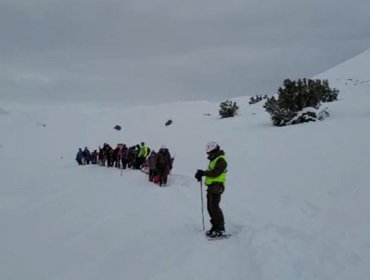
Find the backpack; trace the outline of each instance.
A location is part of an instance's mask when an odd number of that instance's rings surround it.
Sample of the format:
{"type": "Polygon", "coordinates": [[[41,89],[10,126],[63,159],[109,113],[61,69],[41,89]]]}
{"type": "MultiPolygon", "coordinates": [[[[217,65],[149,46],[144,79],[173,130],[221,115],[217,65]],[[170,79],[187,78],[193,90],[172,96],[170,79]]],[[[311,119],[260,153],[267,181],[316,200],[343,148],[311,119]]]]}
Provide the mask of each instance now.
{"type": "Polygon", "coordinates": [[[159,176],[157,175],[153,177],[153,181],[151,181],[155,184],[158,184],[159,182],[159,176]]]}
{"type": "Polygon", "coordinates": [[[166,159],[165,155],[161,152],[160,151],[157,155],[157,160],[156,164],[157,168],[163,168],[166,164],[166,159]]]}

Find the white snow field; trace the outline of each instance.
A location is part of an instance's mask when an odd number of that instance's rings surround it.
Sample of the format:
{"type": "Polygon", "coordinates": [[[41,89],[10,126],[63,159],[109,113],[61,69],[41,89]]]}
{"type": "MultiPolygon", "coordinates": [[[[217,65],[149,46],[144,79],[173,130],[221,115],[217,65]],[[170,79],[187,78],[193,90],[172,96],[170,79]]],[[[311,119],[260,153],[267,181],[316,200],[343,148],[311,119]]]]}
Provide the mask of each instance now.
{"type": "MultiPolygon", "coordinates": [[[[240,115],[229,119],[218,119],[219,104],[202,101],[132,107],[115,104],[105,107],[92,104],[51,105],[38,105],[0,103],[0,280],[95,280],[109,279],[198,280],[239,279],[264,280],[290,280],[307,279],[330,280],[369,279],[370,271],[370,145],[370,50],[361,55],[317,77],[330,79],[330,85],[340,89],[339,101],[322,105],[329,108],[331,116],[323,121],[279,128],[273,126],[261,103],[248,105],[249,97],[234,98],[240,108],[240,115]],[[164,143],[176,157],[168,188],[160,188],[148,182],[146,175],[139,171],[118,169],[94,166],[78,166],[74,159],[78,148],[87,146],[92,150],[106,142],[113,146],[121,142],[134,145],[144,140],[155,151],[164,143]],[[227,186],[221,202],[227,230],[235,236],[227,240],[207,241],[202,232],[200,185],[193,177],[198,168],[205,169],[208,163],[204,149],[207,140],[217,141],[226,153],[229,162],[227,186]],[[167,127],[163,123],[172,118],[173,124],[167,127]],[[122,125],[122,131],[112,129],[117,124],[122,125]]],[[[210,226],[205,208],[206,227],[210,226]]]]}

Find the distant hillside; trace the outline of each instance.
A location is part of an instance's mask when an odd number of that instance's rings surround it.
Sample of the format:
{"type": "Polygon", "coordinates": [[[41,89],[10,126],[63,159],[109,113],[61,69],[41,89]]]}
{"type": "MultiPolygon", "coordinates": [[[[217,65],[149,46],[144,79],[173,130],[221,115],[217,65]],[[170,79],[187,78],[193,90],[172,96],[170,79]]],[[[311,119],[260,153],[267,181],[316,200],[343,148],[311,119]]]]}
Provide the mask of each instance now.
{"type": "Polygon", "coordinates": [[[370,85],[370,49],[367,50],[352,58],[328,70],[313,77],[315,78],[331,80],[331,83],[338,87],[353,85],[355,86],[360,85],[370,85]]]}

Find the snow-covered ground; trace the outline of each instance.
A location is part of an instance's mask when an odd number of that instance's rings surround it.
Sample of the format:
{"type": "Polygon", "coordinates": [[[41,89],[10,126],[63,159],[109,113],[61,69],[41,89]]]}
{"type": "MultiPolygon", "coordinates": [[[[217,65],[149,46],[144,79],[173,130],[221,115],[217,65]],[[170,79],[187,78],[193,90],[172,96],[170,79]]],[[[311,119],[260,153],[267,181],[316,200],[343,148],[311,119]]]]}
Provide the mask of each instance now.
{"type": "MultiPolygon", "coordinates": [[[[317,76],[330,78],[331,85],[340,89],[339,101],[327,104],[332,116],[322,122],[278,128],[273,126],[261,103],[248,105],[249,97],[235,98],[241,110],[239,116],[229,119],[218,119],[219,103],[199,101],[151,106],[121,107],[116,104],[110,107],[87,104],[36,106],[0,103],[0,279],[71,280],[131,279],[186,280],[246,279],[261,280],[313,279],[328,280],[368,279],[370,272],[369,182],[370,178],[370,87],[367,67],[370,62],[370,53],[364,53],[361,59],[317,76]],[[77,148],[87,146],[92,150],[106,142],[112,145],[121,142],[132,145],[144,141],[155,151],[164,143],[176,157],[169,187],[160,188],[150,183],[141,171],[119,169],[94,166],[78,166],[74,160],[77,148]],[[227,188],[222,198],[227,230],[235,235],[231,239],[211,242],[207,241],[202,233],[200,186],[193,177],[197,168],[206,168],[207,162],[204,147],[208,140],[217,141],[225,151],[229,161],[227,188]],[[119,132],[112,128],[118,123],[124,128],[119,132]],[[361,77],[352,73],[362,66],[361,77]],[[173,124],[167,127],[163,123],[172,118],[173,124]]],[[[205,210],[207,226],[208,216],[205,210]]]]}

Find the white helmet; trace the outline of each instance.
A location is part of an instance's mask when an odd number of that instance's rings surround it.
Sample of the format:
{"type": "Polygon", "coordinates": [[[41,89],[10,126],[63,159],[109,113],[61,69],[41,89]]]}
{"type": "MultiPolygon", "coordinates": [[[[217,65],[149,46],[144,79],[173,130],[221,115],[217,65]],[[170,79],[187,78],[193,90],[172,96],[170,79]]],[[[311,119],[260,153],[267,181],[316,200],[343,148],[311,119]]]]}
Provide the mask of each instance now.
{"type": "Polygon", "coordinates": [[[206,149],[205,149],[207,153],[211,152],[212,151],[219,147],[219,145],[215,142],[211,141],[206,144],[206,149]]]}

